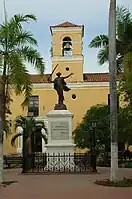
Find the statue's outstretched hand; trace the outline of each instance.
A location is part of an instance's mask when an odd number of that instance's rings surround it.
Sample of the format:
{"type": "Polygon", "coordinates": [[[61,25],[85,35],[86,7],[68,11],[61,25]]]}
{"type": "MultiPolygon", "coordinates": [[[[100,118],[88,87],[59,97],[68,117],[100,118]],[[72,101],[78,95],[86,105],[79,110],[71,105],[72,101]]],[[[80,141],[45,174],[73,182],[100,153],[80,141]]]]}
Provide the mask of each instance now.
{"type": "Polygon", "coordinates": [[[69,74],[72,75],[74,75],[74,73],[69,74]]]}

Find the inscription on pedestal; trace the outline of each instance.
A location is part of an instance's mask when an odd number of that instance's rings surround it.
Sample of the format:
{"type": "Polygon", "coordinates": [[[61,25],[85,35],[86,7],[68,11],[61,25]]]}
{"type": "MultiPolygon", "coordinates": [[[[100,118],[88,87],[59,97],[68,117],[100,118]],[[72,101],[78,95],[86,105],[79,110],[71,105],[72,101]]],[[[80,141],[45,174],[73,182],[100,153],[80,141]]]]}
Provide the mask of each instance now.
{"type": "Polygon", "coordinates": [[[68,140],[69,138],[69,123],[67,122],[62,122],[56,121],[58,122],[51,122],[51,140],[68,140]]]}

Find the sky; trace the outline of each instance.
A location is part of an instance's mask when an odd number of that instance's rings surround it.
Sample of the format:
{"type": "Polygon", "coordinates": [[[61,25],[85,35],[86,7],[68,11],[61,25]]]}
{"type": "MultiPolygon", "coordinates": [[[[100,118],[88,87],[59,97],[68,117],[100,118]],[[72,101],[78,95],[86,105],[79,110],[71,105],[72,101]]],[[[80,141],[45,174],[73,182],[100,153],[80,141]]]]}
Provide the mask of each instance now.
{"type": "MultiPolygon", "coordinates": [[[[108,66],[109,65],[105,64],[101,67],[98,63],[97,58],[98,49],[92,49],[88,47],[91,40],[96,36],[102,34],[107,34],[108,30],[108,18],[109,0],[93,0],[95,1],[87,0],[30,0],[6,0],[6,9],[8,14],[8,18],[11,18],[15,14],[35,14],[37,18],[37,23],[32,23],[25,26],[25,28],[31,31],[34,35],[38,42],[38,46],[37,48],[41,54],[44,58],[46,68],[45,73],[51,73],[52,69],[51,59],[50,57],[51,39],[50,28],[49,30],[50,25],[54,25],[62,23],[66,21],[69,21],[75,24],[80,24],[84,25],[83,51],[84,57],[84,72],[108,72],[108,66]]],[[[117,0],[117,5],[124,6],[132,12],[132,0],[117,0]]],[[[4,19],[3,4],[3,0],[0,0],[0,25],[4,19]]],[[[36,73],[32,66],[28,66],[29,73],[36,73]]]]}

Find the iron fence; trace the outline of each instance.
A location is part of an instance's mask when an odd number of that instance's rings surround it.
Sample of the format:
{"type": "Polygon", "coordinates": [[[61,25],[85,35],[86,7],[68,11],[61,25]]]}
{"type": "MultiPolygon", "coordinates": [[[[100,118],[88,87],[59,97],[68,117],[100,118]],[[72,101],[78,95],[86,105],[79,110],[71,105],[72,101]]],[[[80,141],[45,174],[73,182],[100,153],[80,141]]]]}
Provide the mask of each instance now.
{"type": "MultiPolygon", "coordinates": [[[[16,156],[11,155],[7,156],[4,156],[4,162],[5,168],[10,168],[23,167],[23,161],[25,161],[26,162],[27,170],[28,173],[35,173],[39,172],[50,173],[68,173],[75,172],[73,173],[79,172],[77,173],[87,172],[91,171],[91,155],[86,153],[87,154],[82,153],[66,154],[52,154],[52,155],[40,152],[41,153],[34,153],[26,157],[26,159],[23,158],[22,155],[16,156]]],[[[124,167],[129,168],[127,167],[132,167],[132,157],[129,158],[119,157],[118,161],[119,165],[119,167],[124,167]]],[[[104,158],[105,157],[97,157],[97,166],[106,167],[106,166],[110,167],[110,158],[109,156],[107,164],[105,163],[104,158]]]]}
{"type": "Polygon", "coordinates": [[[76,172],[89,172],[91,169],[90,162],[90,155],[86,154],[76,154],[78,153],[70,154],[63,154],[57,153],[59,154],[54,154],[38,153],[34,153],[29,157],[31,162],[31,170],[30,168],[29,172],[37,172],[56,173],[66,173],[71,172],[69,173],[76,172]]]}

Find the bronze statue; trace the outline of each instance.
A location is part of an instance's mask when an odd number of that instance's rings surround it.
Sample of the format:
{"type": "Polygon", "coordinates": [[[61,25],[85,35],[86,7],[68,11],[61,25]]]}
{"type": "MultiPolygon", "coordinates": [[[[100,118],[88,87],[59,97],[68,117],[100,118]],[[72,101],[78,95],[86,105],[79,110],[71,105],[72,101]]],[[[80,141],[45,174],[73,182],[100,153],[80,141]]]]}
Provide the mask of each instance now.
{"type": "Polygon", "coordinates": [[[54,88],[57,92],[58,96],[58,104],[62,105],[64,100],[64,98],[63,91],[64,91],[68,92],[70,89],[71,91],[71,89],[67,87],[67,85],[65,81],[65,79],[71,76],[72,75],[74,74],[72,73],[67,76],[63,77],[61,77],[61,73],[59,71],[57,74],[56,72],[56,76],[57,76],[52,82],[49,76],[48,81],[51,81],[49,82],[54,83],[54,88]]]}

